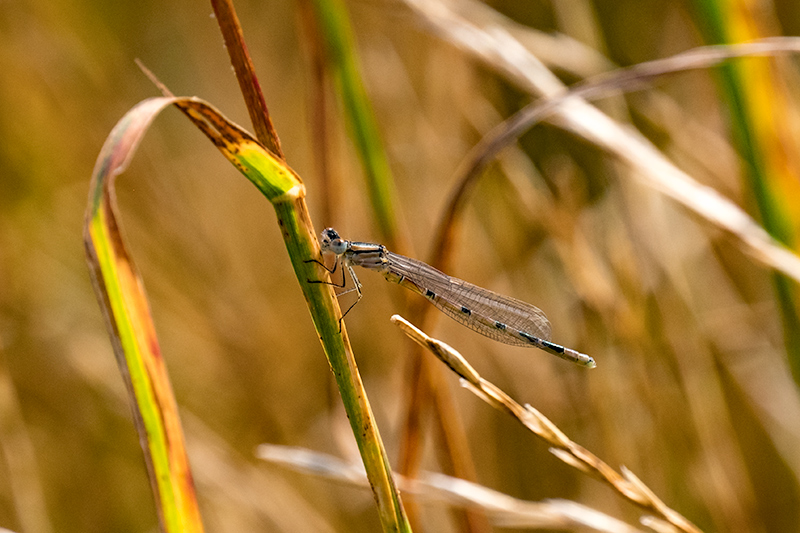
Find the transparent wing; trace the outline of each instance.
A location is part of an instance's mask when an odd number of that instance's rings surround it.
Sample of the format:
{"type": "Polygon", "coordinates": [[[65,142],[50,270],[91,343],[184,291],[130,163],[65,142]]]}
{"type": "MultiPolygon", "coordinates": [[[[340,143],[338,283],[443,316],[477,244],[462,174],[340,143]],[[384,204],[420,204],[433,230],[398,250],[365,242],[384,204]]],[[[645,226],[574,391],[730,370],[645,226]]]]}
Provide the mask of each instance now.
{"type": "Polygon", "coordinates": [[[455,320],[469,328],[488,337],[507,344],[522,346],[531,346],[530,342],[515,334],[521,332],[546,340],[550,340],[551,330],[550,323],[543,312],[531,304],[487,290],[462,280],[451,277],[424,263],[392,252],[387,252],[388,264],[385,269],[394,276],[404,278],[409,281],[440,310],[455,320]],[[505,325],[503,329],[497,326],[498,323],[505,325]],[[435,295],[426,294],[429,290],[435,295]]]}

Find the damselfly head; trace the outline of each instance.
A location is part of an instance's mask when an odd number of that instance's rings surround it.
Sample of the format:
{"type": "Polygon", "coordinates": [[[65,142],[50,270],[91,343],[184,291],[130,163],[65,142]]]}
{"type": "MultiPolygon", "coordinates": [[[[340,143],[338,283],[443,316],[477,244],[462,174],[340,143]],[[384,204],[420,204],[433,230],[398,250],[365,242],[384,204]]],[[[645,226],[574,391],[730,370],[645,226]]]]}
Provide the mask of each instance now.
{"type": "Polygon", "coordinates": [[[320,238],[322,252],[330,252],[339,255],[347,251],[348,241],[341,239],[337,231],[332,228],[327,228],[322,231],[320,238]]]}

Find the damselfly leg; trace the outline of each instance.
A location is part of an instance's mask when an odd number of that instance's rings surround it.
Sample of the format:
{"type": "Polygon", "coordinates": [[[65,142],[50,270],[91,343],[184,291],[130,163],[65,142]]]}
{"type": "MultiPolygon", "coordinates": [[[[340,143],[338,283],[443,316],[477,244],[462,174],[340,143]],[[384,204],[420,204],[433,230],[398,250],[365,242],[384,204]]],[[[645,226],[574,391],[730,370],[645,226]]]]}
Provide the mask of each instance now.
{"type": "MultiPolygon", "coordinates": [[[[342,315],[339,321],[339,329],[340,333],[342,321],[345,317],[355,306],[363,296],[361,289],[361,284],[353,269],[350,265],[346,265],[342,270],[342,280],[341,284],[336,283],[323,280],[307,280],[308,283],[313,283],[329,285],[343,289],[346,285],[346,277],[345,270],[349,273],[354,284],[354,287],[336,294],[337,298],[350,293],[356,291],[358,296],[355,302],[349,306],[347,310],[342,315]]],[[[332,269],[329,269],[324,263],[314,259],[303,261],[307,263],[313,262],[321,266],[330,274],[335,273],[339,265],[343,260],[338,257],[332,269]]]]}

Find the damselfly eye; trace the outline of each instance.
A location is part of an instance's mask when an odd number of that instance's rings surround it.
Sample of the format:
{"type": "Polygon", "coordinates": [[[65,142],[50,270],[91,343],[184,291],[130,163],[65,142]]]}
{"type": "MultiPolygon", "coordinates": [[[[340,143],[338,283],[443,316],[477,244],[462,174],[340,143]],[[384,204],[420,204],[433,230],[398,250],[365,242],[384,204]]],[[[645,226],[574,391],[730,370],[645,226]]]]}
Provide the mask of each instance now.
{"type": "Polygon", "coordinates": [[[337,238],[329,243],[327,247],[331,252],[337,255],[341,255],[347,250],[348,242],[339,238],[337,238]]]}
{"type": "Polygon", "coordinates": [[[322,242],[331,242],[329,241],[340,239],[338,232],[334,229],[329,227],[322,231],[320,236],[322,242]]]}
{"type": "Polygon", "coordinates": [[[340,238],[338,232],[332,228],[326,228],[320,235],[321,246],[323,251],[329,251],[337,255],[340,255],[346,251],[347,247],[347,241],[340,238]]]}

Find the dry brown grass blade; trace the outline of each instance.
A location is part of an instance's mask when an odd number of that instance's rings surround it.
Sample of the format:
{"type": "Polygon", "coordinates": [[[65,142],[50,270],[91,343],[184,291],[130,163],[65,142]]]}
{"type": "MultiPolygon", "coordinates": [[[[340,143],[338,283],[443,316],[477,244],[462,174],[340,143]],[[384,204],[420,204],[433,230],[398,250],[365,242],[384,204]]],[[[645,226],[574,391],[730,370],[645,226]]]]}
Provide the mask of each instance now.
{"type": "MultiPolygon", "coordinates": [[[[610,533],[635,533],[641,531],[615,518],[571,501],[554,499],[541,502],[533,502],[517,499],[473,482],[440,474],[425,472],[417,479],[412,479],[396,474],[399,487],[406,493],[413,494],[428,501],[441,501],[457,506],[482,509],[493,524],[499,527],[532,528],[564,530],[577,528],[610,533]]],[[[255,453],[260,459],[305,473],[327,478],[345,484],[368,488],[368,483],[362,467],[343,461],[330,455],[301,448],[266,444],[261,444],[255,453]]]]}
{"type": "Polygon", "coordinates": [[[480,376],[461,354],[448,345],[429,336],[398,315],[394,315],[391,320],[402,329],[410,338],[430,351],[453,371],[461,377],[463,385],[496,409],[509,413],[532,432],[551,446],[551,451],[563,461],[606,483],[631,502],[663,518],[681,531],[699,533],[700,529],[680,514],[670,508],[637,478],[624,468],[621,475],[588,450],[572,441],[542,414],[530,405],[521,405],[500,389],[480,376]]]}
{"type": "Polygon", "coordinates": [[[438,228],[431,264],[439,268],[445,268],[454,232],[454,224],[471,189],[487,163],[503,149],[538,122],[545,120],[575,133],[626,163],[645,184],[675,200],[736,238],[744,251],[760,262],[800,282],[800,258],[778,243],[746,212],[712,188],[702,185],[672,163],[651,143],[636,131],[621,125],[584,101],[643,88],[658,77],[688,70],[710,68],[727,59],[750,56],[765,56],[800,52],[800,38],[788,37],[771,38],[732,46],[714,46],[698,48],[670,57],[599,75],[568,90],[555,76],[502,27],[490,21],[483,27],[464,18],[443,3],[406,0],[407,4],[442,38],[454,44],[525,90],[549,99],[529,105],[496,127],[475,146],[457,172],[458,185],[452,193],[438,228]]]}
{"type": "Polygon", "coordinates": [[[244,98],[256,136],[265,146],[281,159],[285,159],[277,132],[273,126],[264,96],[257,78],[252,60],[245,44],[243,32],[231,0],[211,0],[212,4],[227,50],[244,98]]]}

